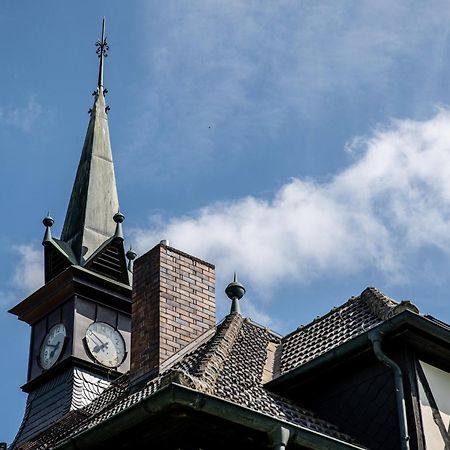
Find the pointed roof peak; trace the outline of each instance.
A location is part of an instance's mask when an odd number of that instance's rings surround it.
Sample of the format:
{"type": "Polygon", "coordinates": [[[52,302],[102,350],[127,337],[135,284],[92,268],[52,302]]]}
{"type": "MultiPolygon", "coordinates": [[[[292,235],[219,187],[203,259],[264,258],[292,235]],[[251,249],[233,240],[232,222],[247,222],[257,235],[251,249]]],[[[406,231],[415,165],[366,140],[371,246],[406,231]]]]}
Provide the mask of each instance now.
{"type": "Polygon", "coordinates": [[[96,42],[96,52],[100,59],[98,77],[98,83],[93,106],[90,112],[90,119],[75,179],[61,236],[61,240],[70,245],[79,264],[83,265],[92,254],[107,240],[115,234],[116,224],[113,217],[119,210],[119,206],[111,148],[107,113],[109,109],[105,104],[103,80],[103,72],[104,60],[109,49],[105,33],[105,19],[103,19],[101,39],[96,42]]]}

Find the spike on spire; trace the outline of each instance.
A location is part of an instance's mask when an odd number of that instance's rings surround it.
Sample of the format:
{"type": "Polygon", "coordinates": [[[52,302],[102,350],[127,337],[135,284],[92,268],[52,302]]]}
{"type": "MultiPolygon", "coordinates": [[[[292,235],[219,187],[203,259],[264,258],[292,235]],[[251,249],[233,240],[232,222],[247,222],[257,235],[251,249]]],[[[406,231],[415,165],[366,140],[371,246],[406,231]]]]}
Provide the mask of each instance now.
{"type": "Polygon", "coordinates": [[[105,18],[103,18],[102,25],[102,32],[101,39],[96,41],[96,45],[97,49],[96,52],[100,60],[99,64],[98,83],[97,87],[99,92],[104,89],[103,81],[104,69],[104,58],[108,56],[109,47],[106,36],[105,31],[105,18]]]}

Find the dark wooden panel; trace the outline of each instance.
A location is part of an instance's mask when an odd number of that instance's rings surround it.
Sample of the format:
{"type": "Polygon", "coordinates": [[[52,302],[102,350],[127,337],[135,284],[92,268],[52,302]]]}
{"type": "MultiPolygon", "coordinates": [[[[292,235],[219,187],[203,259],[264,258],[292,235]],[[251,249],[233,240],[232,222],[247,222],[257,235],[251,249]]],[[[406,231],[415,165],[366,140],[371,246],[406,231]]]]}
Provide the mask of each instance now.
{"type": "Polygon", "coordinates": [[[29,380],[40,374],[42,370],[38,364],[38,357],[41,346],[47,331],[46,318],[44,318],[37,322],[32,328],[32,335],[30,349],[29,369],[28,376],[28,380],[29,380]]]}
{"type": "Polygon", "coordinates": [[[117,313],[116,311],[98,304],[97,310],[96,321],[108,323],[114,327],[116,327],[117,317],[117,313]]]}
{"type": "Polygon", "coordinates": [[[307,386],[302,387],[295,395],[296,399],[315,412],[323,419],[328,420],[353,437],[361,444],[373,450],[390,450],[399,449],[400,440],[393,372],[382,364],[372,355],[367,355],[363,358],[354,360],[344,367],[325,373],[307,386]]]}

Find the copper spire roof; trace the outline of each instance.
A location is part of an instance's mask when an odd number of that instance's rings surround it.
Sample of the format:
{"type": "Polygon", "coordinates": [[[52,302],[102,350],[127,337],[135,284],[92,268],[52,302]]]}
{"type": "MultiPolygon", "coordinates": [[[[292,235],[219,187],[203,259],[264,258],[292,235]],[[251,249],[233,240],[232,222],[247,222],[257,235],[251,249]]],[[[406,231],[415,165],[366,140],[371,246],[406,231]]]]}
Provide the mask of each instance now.
{"type": "Polygon", "coordinates": [[[93,106],[90,112],[90,119],[78,168],[61,236],[61,240],[69,244],[78,263],[82,264],[107,240],[114,235],[116,225],[112,217],[119,211],[119,206],[108,126],[107,113],[108,109],[105,102],[105,90],[103,84],[103,75],[104,59],[109,48],[105,36],[105,22],[103,18],[102,37],[96,42],[98,56],[100,60],[97,89],[94,93],[95,98],[93,106]]]}

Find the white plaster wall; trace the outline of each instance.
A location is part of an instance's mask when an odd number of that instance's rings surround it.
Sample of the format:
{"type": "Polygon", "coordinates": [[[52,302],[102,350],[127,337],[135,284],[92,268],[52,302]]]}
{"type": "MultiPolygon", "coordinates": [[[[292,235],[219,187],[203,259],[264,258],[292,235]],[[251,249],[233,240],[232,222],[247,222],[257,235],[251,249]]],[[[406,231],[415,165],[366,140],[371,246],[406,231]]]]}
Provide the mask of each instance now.
{"type": "MultiPolygon", "coordinates": [[[[423,370],[439,410],[447,432],[449,431],[450,415],[450,373],[446,372],[421,361],[419,362],[423,370]]],[[[432,411],[425,393],[419,379],[418,380],[419,392],[423,425],[427,449],[432,450],[444,450],[445,446],[439,430],[433,418],[432,411]]]]}

